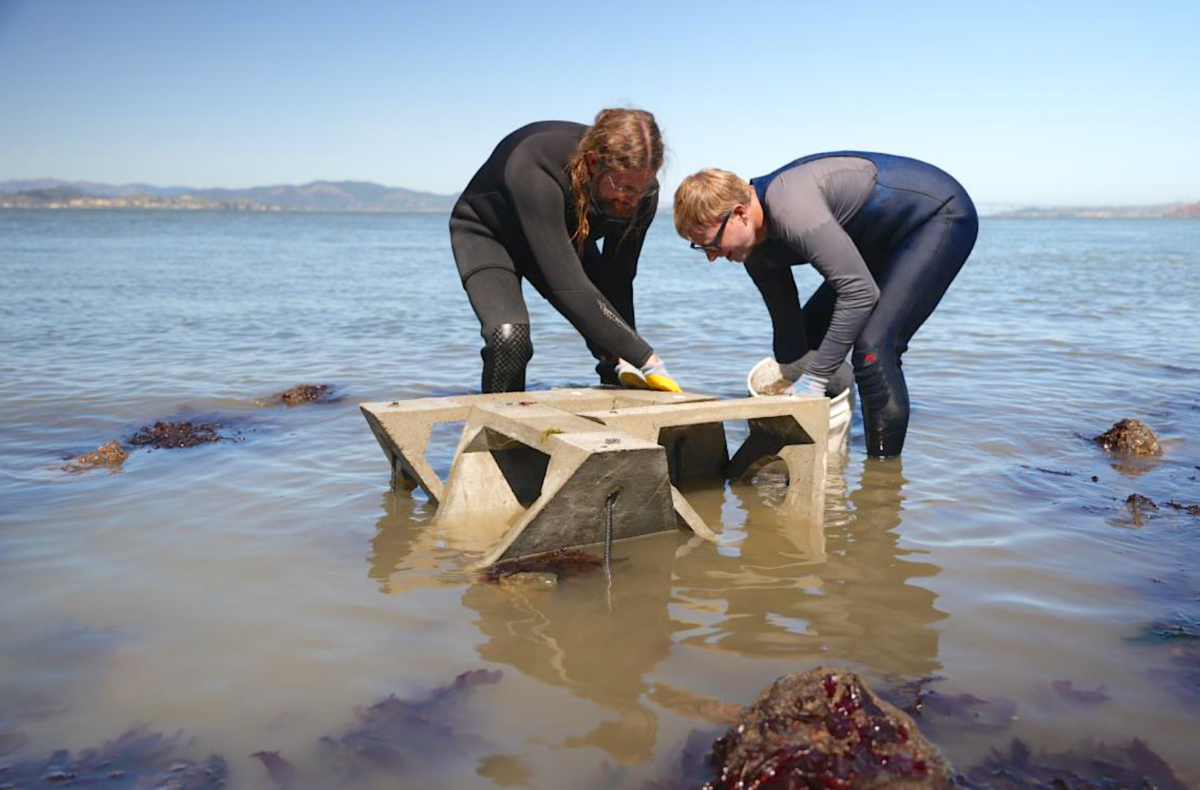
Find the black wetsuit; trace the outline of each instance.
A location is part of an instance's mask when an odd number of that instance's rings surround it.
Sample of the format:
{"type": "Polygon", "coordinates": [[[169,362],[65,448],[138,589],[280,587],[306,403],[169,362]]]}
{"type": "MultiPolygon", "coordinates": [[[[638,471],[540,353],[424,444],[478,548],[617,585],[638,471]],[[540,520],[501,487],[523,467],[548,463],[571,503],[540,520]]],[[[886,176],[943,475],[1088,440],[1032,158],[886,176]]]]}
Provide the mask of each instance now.
{"type": "Polygon", "coordinates": [[[868,454],[893,457],[902,451],[909,417],[909,401],[900,361],[913,335],[932,312],[972,250],[978,231],[978,218],[972,201],[958,182],[936,167],[913,159],[876,153],[838,152],[804,157],[752,182],[764,211],[769,239],[755,247],[745,265],[766,302],[774,326],[774,353],[780,363],[795,361],[811,348],[818,350],[805,372],[829,378],[853,348],[853,365],[863,407],[868,454]],[[796,286],[789,266],[811,262],[826,279],[801,310],[796,286]]]}
{"type": "Polygon", "coordinates": [[[529,335],[529,317],[521,292],[521,279],[527,279],[583,336],[598,362],[597,369],[604,383],[616,383],[613,367],[619,356],[640,368],[653,353],[651,348],[635,331],[632,284],[645,234],[657,209],[657,190],[643,200],[629,220],[610,219],[594,207],[588,213],[590,233],[581,257],[573,239],[578,223],[566,164],[587,127],[576,123],[549,121],[524,126],[504,138],[468,185],[453,210],[449,225],[453,252],[463,284],[481,324],[484,392],[524,390],[525,369],[533,350],[529,335]]]}

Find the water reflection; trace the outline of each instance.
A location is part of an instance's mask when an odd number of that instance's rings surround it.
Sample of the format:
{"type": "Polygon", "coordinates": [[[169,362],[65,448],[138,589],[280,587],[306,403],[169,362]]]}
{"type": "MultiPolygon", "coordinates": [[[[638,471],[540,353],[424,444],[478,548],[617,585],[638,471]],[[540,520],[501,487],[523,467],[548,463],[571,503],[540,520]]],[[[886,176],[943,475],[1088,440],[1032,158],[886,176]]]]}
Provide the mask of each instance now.
{"type": "Polygon", "coordinates": [[[934,607],[935,593],[911,582],[939,574],[939,566],[910,558],[918,552],[900,547],[897,531],[904,509],[902,461],[865,460],[858,485],[847,495],[846,465],[831,462],[828,472],[826,522],[822,533],[796,523],[771,504],[786,482],[761,479],[758,486],[733,486],[732,491],[747,515],[744,537],[735,549],[684,553],[674,569],[679,580],[675,598],[694,619],[685,643],[761,657],[785,655],[801,664],[838,660],[856,662],[898,675],[920,676],[937,670],[938,635],[931,625],[947,617],[934,607]]]}
{"type": "Polygon", "coordinates": [[[463,584],[472,575],[463,569],[467,559],[461,552],[447,547],[441,539],[439,531],[430,524],[436,509],[436,505],[407,491],[389,492],[382,495],[383,516],[376,521],[376,533],[370,541],[371,550],[367,557],[369,577],[377,583],[381,591],[391,595],[422,589],[450,587],[463,584]]]}
{"type": "Polygon", "coordinates": [[[560,747],[596,746],[622,764],[650,761],[657,741],[658,714],[645,703],[656,695],[646,676],[676,648],[698,647],[732,652],[747,657],[784,657],[800,666],[832,661],[857,664],[901,677],[921,677],[939,671],[937,622],[947,616],[935,607],[936,594],[914,581],[938,575],[940,567],[914,558],[921,552],[901,547],[897,528],[906,509],[902,460],[866,460],[860,467],[836,459],[828,469],[826,522],[823,529],[797,522],[778,506],[787,487],[783,471],[765,470],[754,483],[692,494],[692,500],[710,523],[744,516],[744,525],[726,524],[726,544],[718,546],[679,533],[654,536],[615,546],[611,589],[603,571],[561,578],[556,589],[484,583],[463,569],[464,557],[440,540],[431,505],[404,494],[384,496],[385,511],[372,544],[368,574],[392,595],[423,588],[465,586],[462,603],[477,614],[475,624],[487,640],[476,647],[481,660],[514,667],[527,676],[601,706],[609,714],[587,732],[565,736],[560,747]],[[847,473],[859,472],[853,491],[847,473]]]}
{"type": "Polygon", "coordinates": [[[618,544],[613,550],[614,562],[611,590],[603,571],[560,579],[557,589],[546,591],[484,583],[475,584],[464,592],[463,603],[479,615],[475,623],[488,640],[477,647],[478,656],[488,661],[512,666],[536,680],[570,690],[575,696],[598,704],[611,714],[586,733],[567,736],[560,744],[565,747],[596,746],[623,764],[649,761],[657,739],[657,714],[640,701],[649,688],[644,677],[671,652],[673,634],[681,627],[672,621],[667,607],[672,581],[672,565],[682,537],[669,533],[618,544]]]}

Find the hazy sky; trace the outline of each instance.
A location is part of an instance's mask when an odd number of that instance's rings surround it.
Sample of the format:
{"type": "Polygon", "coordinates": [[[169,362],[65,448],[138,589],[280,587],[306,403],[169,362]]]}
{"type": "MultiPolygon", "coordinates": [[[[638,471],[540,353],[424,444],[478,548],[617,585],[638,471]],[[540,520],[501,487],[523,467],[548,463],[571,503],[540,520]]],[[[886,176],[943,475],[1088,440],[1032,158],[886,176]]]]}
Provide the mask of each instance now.
{"type": "Polygon", "coordinates": [[[548,119],[587,121],[603,106],[634,105],[655,112],[672,154],[663,182],[667,189],[701,166],[721,166],[752,177],[807,153],[843,149],[873,150],[925,158],[957,176],[979,202],[1136,203],[1200,199],[1200,2],[803,2],[366,2],[95,0],[0,0],[0,180],[41,177],[208,187],[355,179],[444,193],[460,191],[500,138],[529,121],[548,119]]]}

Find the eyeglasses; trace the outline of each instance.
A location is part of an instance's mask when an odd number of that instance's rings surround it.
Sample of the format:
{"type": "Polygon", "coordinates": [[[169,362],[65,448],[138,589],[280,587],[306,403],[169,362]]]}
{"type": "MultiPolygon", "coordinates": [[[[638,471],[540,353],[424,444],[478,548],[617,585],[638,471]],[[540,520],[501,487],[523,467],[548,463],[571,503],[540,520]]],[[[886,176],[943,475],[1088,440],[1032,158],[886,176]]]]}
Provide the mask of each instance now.
{"type": "Polygon", "coordinates": [[[689,243],[691,249],[717,253],[721,252],[721,242],[723,234],[727,224],[733,213],[733,209],[725,214],[717,231],[712,241],[704,244],[689,243]]]}
{"type": "Polygon", "coordinates": [[[619,185],[615,183],[610,172],[605,172],[604,175],[612,190],[621,196],[627,198],[636,198],[639,202],[660,192],[657,183],[644,191],[640,191],[632,187],[619,185]]]}

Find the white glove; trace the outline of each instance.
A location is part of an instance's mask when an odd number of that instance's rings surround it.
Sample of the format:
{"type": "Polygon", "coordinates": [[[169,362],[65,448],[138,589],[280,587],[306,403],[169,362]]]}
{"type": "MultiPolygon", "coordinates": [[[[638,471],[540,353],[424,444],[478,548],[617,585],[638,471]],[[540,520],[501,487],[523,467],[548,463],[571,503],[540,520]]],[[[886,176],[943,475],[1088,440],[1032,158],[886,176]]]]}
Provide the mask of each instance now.
{"type": "Polygon", "coordinates": [[[798,378],[786,394],[795,396],[804,395],[811,395],[819,397],[826,397],[826,392],[828,384],[828,378],[815,376],[805,373],[798,378]]]}

